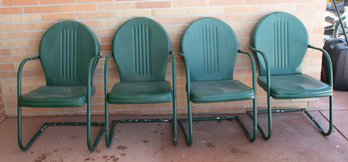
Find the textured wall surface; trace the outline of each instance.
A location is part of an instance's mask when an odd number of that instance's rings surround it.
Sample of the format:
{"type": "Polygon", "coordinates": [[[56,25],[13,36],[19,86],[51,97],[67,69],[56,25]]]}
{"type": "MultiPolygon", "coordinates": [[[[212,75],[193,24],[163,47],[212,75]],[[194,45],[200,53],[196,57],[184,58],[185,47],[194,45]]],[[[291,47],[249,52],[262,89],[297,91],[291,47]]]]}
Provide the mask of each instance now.
{"type": "Polygon", "coordinates": [[[4,107],[5,109],[4,102],[2,93],[2,89],[0,84],[0,121],[2,121],[5,117],[5,110],[4,107]]]}
{"type": "MultiPolygon", "coordinates": [[[[291,13],[297,16],[306,24],[310,37],[310,43],[321,47],[323,43],[324,19],[325,15],[325,0],[0,0],[0,82],[2,89],[2,95],[0,95],[0,113],[4,111],[10,116],[16,116],[16,75],[18,66],[21,60],[26,57],[38,55],[38,47],[40,39],[45,31],[53,24],[66,19],[79,21],[90,27],[96,34],[100,42],[103,57],[110,54],[112,37],[119,26],[128,19],[137,16],[143,16],[153,18],[165,27],[172,39],[174,51],[178,51],[181,36],[188,24],[201,17],[207,16],[219,18],[228,23],[237,33],[242,49],[247,50],[250,44],[250,38],[252,29],[263,16],[275,11],[283,11],[291,13]]],[[[137,114],[166,114],[171,113],[171,104],[147,104],[143,105],[114,105],[109,108],[114,113],[137,114]]],[[[251,101],[233,102],[206,104],[194,104],[194,113],[239,112],[251,106],[251,101]]],[[[45,84],[45,80],[40,62],[36,61],[26,64],[23,81],[23,91],[27,92],[45,84]]],[[[95,83],[97,90],[92,102],[94,114],[102,114],[104,105],[103,84],[103,69],[104,59],[100,60],[95,77],[95,83]]],[[[185,73],[182,60],[178,56],[177,79],[179,113],[186,113],[185,80],[185,73]]],[[[309,50],[305,58],[303,72],[318,78],[320,73],[321,54],[313,51],[309,50]]],[[[240,56],[235,67],[235,78],[251,85],[251,68],[247,57],[240,56]]],[[[27,109],[24,113],[28,115],[85,114],[85,108],[66,109],[27,109]]],[[[316,102],[315,98],[310,100],[279,100],[273,102],[275,107],[313,107],[316,102]]],[[[110,87],[119,80],[117,71],[113,62],[110,68],[110,87]]],[[[260,106],[265,105],[265,92],[258,87],[258,102],[260,106]]],[[[167,79],[171,81],[171,62],[168,66],[167,79]]]]}

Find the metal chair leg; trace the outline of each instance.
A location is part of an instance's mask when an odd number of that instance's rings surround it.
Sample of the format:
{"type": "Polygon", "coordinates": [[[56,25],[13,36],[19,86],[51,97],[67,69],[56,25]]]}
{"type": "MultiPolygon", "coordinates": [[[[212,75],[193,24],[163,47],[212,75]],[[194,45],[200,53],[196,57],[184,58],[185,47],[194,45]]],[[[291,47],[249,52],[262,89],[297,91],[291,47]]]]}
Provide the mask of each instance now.
{"type": "Polygon", "coordinates": [[[87,141],[88,147],[90,151],[94,151],[104,131],[105,127],[104,123],[101,123],[91,122],[90,117],[90,111],[89,107],[87,113],[89,114],[87,122],[45,122],[41,127],[33,136],[26,145],[23,144],[22,131],[22,107],[18,106],[18,118],[17,116],[18,123],[18,127],[17,125],[18,131],[18,144],[19,148],[23,151],[26,151],[30,149],[33,144],[44,131],[50,126],[87,126],[87,141]],[[95,126],[102,126],[92,146],[92,143],[90,138],[91,138],[90,128],[92,125],[95,126]]]}
{"type": "MultiPolygon", "coordinates": [[[[314,124],[319,130],[322,135],[324,136],[328,136],[332,133],[333,129],[333,96],[329,96],[329,129],[326,131],[324,131],[324,129],[322,127],[315,119],[305,108],[297,109],[275,109],[273,111],[270,107],[270,102],[268,99],[268,107],[267,111],[268,115],[268,126],[269,124],[268,131],[268,135],[266,136],[262,128],[259,124],[257,125],[260,132],[262,134],[263,138],[267,140],[271,138],[272,134],[272,113],[280,113],[293,112],[297,112],[301,111],[305,113],[306,115],[314,124]]],[[[251,112],[247,112],[250,117],[252,117],[254,116],[249,113],[251,112]]],[[[262,113],[262,110],[261,111],[262,113]]]]}
{"type": "Polygon", "coordinates": [[[172,102],[173,106],[173,117],[172,122],[173,138],[173,144],[176,145],[177,145],[177,133],[178,135],[177,131],[178,133],[177,124],[177,109],[176,100],[174,96],[173,98],[173,104],[172,102]]]}
{"type": "Polygon", "coordinates": [[[332,133],[333,129],[333,96],[329,96],[329,130],[325,133],[323,130],[322,133],[324,136],[328,136],[332,133]]]}
{"type": "Polygon", "coordinates": [[[258,130],[259,128],[261,135],[262,133],[263,138],[267,140],[271,139],[272,135],[272,115],[271,100],[270,96],[268,94],[267,101],[267,111],[268,115],[267,113],[268,117],[268,135],[266,136],[264,132],[263,133],[262,129],[260,125],[258,125],[258,130]]]}
{"type": "Polygon", "coordinates": [[[98,134],[93,143],[92,144],[91,137],[91,106],[90,99],[87,103],[87,142],[88,148],[90,151],[94,151],[96,148],[100,140],[105,129],[105,125],[104,123],[101,129],[98,134]]]}
{"type": "MultiPolygon", "coordinates": [[[[267,108],[268,124],[268,135],[265,134],[262,128],[258,123],[257,121],[257,127],[261,134],[264,139],[267,140],[271,139],[272,135],[272,115],[271,102],[270,97],[271,96],[267,95],[267,108]]],[[[254,119],[253,115],[249,112],[247,112],[248,115],[253,119],[254,119]]]]}
{"type": "Polygon", "coordinates": [[[253,127],[252,129],[253,131],[251,136],[250,133],[245,126],[240,120],[239,118],[236,118],[237,121],[245,132],[245,133],[247,137],[250,142],[254,142],[256,140],[257,132],[257,114],[256,99],[253,99],[253,113],[252,117],[253,123],[253,127]]]}
{"type": "Polygon", "coordinates": [[[109,148],[111,146],[115,130],[116,126],[116,123],[113,121],[112,120],[111,128],[110,130],[109,123],[109,114],[108,107],[109,105],[106,101],[105,106],[105,126],[106,124],[105,129],[105,138],[106,146],[109,148]]]}
{"type": "Polygon", "coordinates": [[[174,122],[172,123],[173,139],[173,144],[176,145],[177,143],[177,123],[173,121],[175,121],[177,120],[176,109],[176,103],[175,105],[173,104],[174,109],[173,110],[173,120],[169,119],[134,119],[116,120],[112,120],[111,124],[111,128],[110,130],[109,123],[109,116],[108,107],[109,105],[106,101],[105,106],[105,138],[106,146],[109,147],[111,146],[113,137],[115,132],[116,126],[117,124],[122,123],[161,123],[174,122]]]}
{"type": "Polygon", "coordinates": [[[242,122],[240,121],[239,116],[231,116],[213,117],[193,118],[192,117],[192,110],[191,103],[192,102],[188,101],[188,118],[184,120],[187,121],[188,123],[188,132],[185,128],[182,122],[183,120],[178,120],[178,122],[184,134],[185,139],[187,146],[191,146],[193,142],[193,135],[192,122],[195,121],[209,121],[216,120],[220,121],[223,120],[227,120],[236,119],[237,121],[245,132],[247,137],[250,142],[254,142],[256,140],[257,132],[257,112],[256,99],[253,99],[253,113],[252,117],[253,121],[253,132],[251,136],[250,133],[246,128],[242,122]]]}
{"type": "Polygon", "coordinates": [[[188,99],[187,103],[188,105],[188,134],[184,127],[183,123],[179,120],[178,121],[179,124],[184,134],[185,139],[187,146],[191,146],[193,142],[193,138],[192,123],[192,110],[191,103],[188,99]]]}
{"type": "Polygon", "coordinates": [[[26,146],[23,144],[22,131],[22,107],[18,106],[17,115],[18,115],[17,119],[18,123],[16,124],[18,124],[17,129],[18,127],[18,145],[19,147],[22,151],[26,151],[30,149],[33,144],[36,140],[48,126],[46,123],[39,129],[29,141],[26,146]]]}
{"type": "Polygon", "coordinates": [[[332,110],[333,104],[333,96],[329,96],[329,127],[328,131],[325,132],[324,130],[314,118],[314,117],[310,115],[310,114],[306,109],[302,109],[303,111],[307,116],[316,126],[320,131],[323,136],[328,136],[332,133],[333,129],[333,114],[332,110]]]}
{"type": "Polygon", "coordinates": [[[111,146],[112,138],[110,138],[109,133],[110,133],[109,128],[109,110],[108,106],[109,106],[107,101],[106,100],[104,105],[105,107],[105,113],[104,111],[105,115],[105,142],[107,147],[110,147],[111,146]]]}

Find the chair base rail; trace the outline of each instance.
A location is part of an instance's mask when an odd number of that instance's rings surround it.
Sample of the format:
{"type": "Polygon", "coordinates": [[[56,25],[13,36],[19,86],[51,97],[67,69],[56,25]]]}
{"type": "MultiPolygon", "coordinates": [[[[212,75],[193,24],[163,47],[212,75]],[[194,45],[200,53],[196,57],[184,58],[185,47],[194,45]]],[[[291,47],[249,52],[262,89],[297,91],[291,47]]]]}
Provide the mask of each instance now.
{"type": "MultiPolygon", "coordinates": [[[[218,121],[227,120],[229,121],[236,120],[237,122],[241,127],[244,131],[247,137],[250,142],[254,142],[255,140],[255,133],[252,137],[247,129],[243,123],[240,119],[240,116],[236,115],[233,116],[222,116],[208,117],[192,118],[192,121],[218,121]]],[[[192,133],[190,138],[189,136],[190,136],[185,129],[184,126],[183,122],[187,122],[189,120],[187,119],[178,119],[179,126],[180,126],[182,131],[183,131],[185,139],[187,145],[190,146],[192,145],[192,133]]]]}
{"type": "MultiPolygon", "coordinates": [[[[173,120],[171,119],[125,119],[121,120],[112,120],[111,123],[111,127],[109,135],[108,136],[106,131],[106,143],[107,147],[110,147],[112,142],[113,137],[115,132],[116,126],[117,124],[134,123],[173,123],[173,120]]],[[[173,137],[173,144],[176,145],[177,143],[177,137],[173,137]]]]}
{"type": "MultiPolygon", "coordinates": [[[[33,144],[38,138],[48,127],[55,126],[87,126],[88,124],[88,122],[45,122],[41,127],[32,137],[27,144],[27,145],[24,146],[22,142],[22,131],[18,136],[18,142],[19,146],[22,151],[26,151],[30,149],[33,144]]],[[[96,147],[100,140],[102,136],[105,129],[105,124],[102,122],[91,122],[91,126],[96,126],[94,127],[100,126],[102,127],[98,133],[98,134],[93,143],[93,148],[97,148],[96,147]]],[[[92,151],[95,149],[91,150],[92,151]]],[[[21,126],[20,127],[21,129],[21,126]]]]}
{"type": "MultiPolygon", "coordinates": [[[[331,134],[333,128],[332,127],[332,121],[328,121],[330,122],[330,127],[328,131],[329,132],[325,132],[323,128],[322,127],[308,111],[306,108],[290,108],[286,109],[272,109],[271,112],[274,113],[284,113],[299,112],[303,112],[313,123],[319,130],[319,131],[323,136],[327,136],[331,134]]],[[[267,136],[265,134],[263,129],[262,128],[258,122],[257,126],[260,132],[264,139],[268,140],[267,136]]],[[[266,113],[269,111],[267,110],[258,110],[258,113],[266,113]]],[[[252,116],[251,111],[247,111],[248,116],[252,118],[253,118],[253,114],[252,116]]]]}

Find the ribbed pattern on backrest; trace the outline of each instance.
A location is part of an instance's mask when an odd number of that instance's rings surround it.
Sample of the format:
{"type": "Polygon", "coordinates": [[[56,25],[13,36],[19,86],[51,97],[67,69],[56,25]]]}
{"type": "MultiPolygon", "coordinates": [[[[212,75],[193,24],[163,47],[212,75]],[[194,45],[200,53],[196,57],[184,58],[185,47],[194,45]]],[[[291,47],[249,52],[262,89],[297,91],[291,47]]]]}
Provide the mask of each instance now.
{"type": "MultiPolygon", "coordinates": [[[[90,60],[94,57],[100,54],[99,49],[99,44],[97,39],[90,29],[84,25],[78,22],[74,21],[64,21],[54,25],[49,29],[45,33],[41,40],[39,52],[40,52],[40,59],[45,73],[46,83],[48,85],[60,86],[63,85],[87,85],[88,79],[88,68],[90,60]]],[[[95,63],[92,70],[95,70],[95,63]]]]}
{"type": "Polygon", "coordinates": [[[129,20],[120,26],[116,32],[113,40],[112,47],[112,51],[114,58],[120,77],[121,82],[153,81],[161,81],[165,80],[167,65],[171,50],[171,43],[168,35],[164,29],[160,24],[153,20],[148,18],[142,17],[138,17],[129,20]]]}
{"type": "Polygon", "coordinates": [[[206,74],[214,74],[218,72],[219,72],[218,57],[218,50],[217,46],[218,42],[217,36],[218,38],[217,28],[216,26],[209,24],[207,24],[202,26],[202,36],[203,52],[204,72],[206,74]]]}
{"type": "Polygon", "coordinates": [[[228,80],[233,79],[233,71],[237,56],[238,46],[238,41],[234,32],[229,25],[222,21],[218,19],[214,18],[202,18],[195,21],[186,29],[181,41],[181,53],[185,56],[185,60],[188,65],[189,63],[191,81],[223,80],[228,80]]]}
{"type": "Polygon", "coordinates": [[[60,72],[61,78],[66,79],[76,79],[78,74],[77,71],[77,55],[78,51],[77,44],[77,30],[75,29],[69,28],[65,28],[61,30],[61,42],[60,57],[61,55],[60,64],[60,72]]]}
{"type": "Polygon", "coordinates": [[[287,68],[289,65],[289,23],[287,20],[283,19],[278,19],[273,22],[273,25],[274,41],[273,54],[273,68],[287,68]]]}
{"type": "Polygon", "coordinates": [[[147,25],[137,25],[133,27],[132,32],[133,37],[134,55],[134,71],[135,75],[143,76],[150,75],[151,75],[150,62],[150,56],[149,33],[149,29],[147,25]]]}
{"type": "MultiPolygon", "coordinates": [[[[252,40],[252,46],[259,50],[263,51],[266,57],[269,62],[270,69],[270,73],[275,75],[284,74],[296,74],[301,73],[301,69],[302,65],[308,46],[308,34],[306,28],[302,22],[297,18],[289,13],[279,12],[275,12],[263,18],[258,24],[255,28],[252,40]]],[[[266,67],[265,62],[262,56],[258,53],[256,54],[259,64],[259,71],[261,76],[266,75],[266,67]]]]}

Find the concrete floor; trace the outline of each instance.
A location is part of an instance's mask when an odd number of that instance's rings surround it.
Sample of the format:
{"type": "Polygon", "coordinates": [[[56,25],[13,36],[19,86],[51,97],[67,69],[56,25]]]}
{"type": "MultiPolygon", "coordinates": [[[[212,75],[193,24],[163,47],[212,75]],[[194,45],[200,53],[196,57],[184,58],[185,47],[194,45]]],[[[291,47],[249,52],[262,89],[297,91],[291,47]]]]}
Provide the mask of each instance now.
{"type": "MultiPolygon", "coordinates": [[[[334,123],[336,128],[333,134],[328,137],[323,137],[316,128],[306,117],[303,113],[297,113],[275,114],[273,120],[273,138],[269,141],[264,141],[259,133],[256,142],[250,143],[246,138],[243,131],[239,126],[236,121],[208,122],[198,122],[194,123],[194,142],[192,147],[187,147],[185,143],[181,130],[179,130],[179,142],[177,146],[173,146],[171,140],[171,128],[170,124],[122,124],[118,125],[111,148],[106,148],[103,136],[96,151],[92,153],[88,151],[86,144],[85,127],[51,127],[47,129],[29,151],[25,152],[20,151],[17,145],[17,125],[16,118],[11,118],[7,119],[0,124],[0,139],[1,143],[0,152],[0,161],[34,161],[38,162],[45,161],[79,161],[140,162],[168,162],[185,161],[199,162],[262,161],[348,161],[348,127],[345,126],[348,121],[348,110],[346,98],[348,92],[335,92],[335,110],[334,114],[335,118],[334,123]]],[[[24,119],[25,126],[23,131],[26,137],[33,134],[41,125],[45,121],[84,121],[85,118],[80,116],[76,117],[28,117],[24,119]]],[[[312,111],[311,113],[317,118],[319,122],[325,125],[327,113],[326,111],[312,111]]],[[[245,124],[250,124],[249,120],[244,114],[241,117],[245,124]]],[[[261,122],[265,123],[266,115],[260,115],[261,122]]],[[[326,107],[325,100],[320,100],[320,106],[326,107]]],[[[104,117],[96,117],[92,120],[98,121],[102,121],[104,117]]],[[[112,119],[121,119],[117,116],[113,116],[112,119]]],[[[95,135],[98,129],[94,129],[95,135]]],[[[24,138],[26,142],[29,138],[24,138]]]]}

